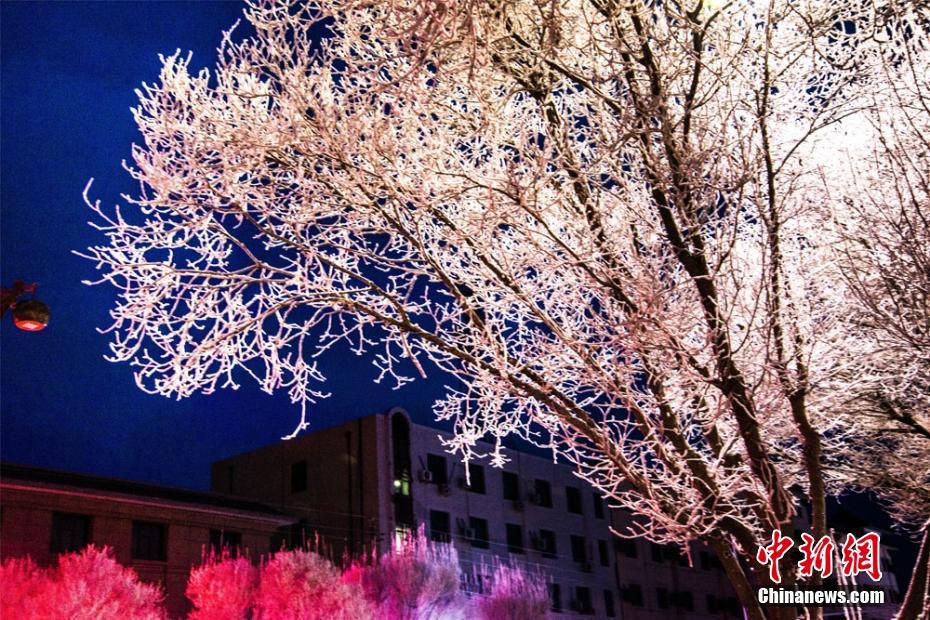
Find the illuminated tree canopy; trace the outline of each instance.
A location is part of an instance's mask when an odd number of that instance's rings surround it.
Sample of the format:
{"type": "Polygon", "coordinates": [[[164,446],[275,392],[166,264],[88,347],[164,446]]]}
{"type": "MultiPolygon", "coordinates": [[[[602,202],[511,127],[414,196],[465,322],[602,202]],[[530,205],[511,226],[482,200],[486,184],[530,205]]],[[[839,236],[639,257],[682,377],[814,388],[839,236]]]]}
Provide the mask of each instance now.
{"type": "Polygon", "coordinates": [[[165,57],[159,83],[144,86],[134,115],[145,142],[133,148],[132,174],[140,189],[115,211],[92,204],[107,242],[86,252],[121,296],[112,313],[112,359],[133,364],[140,388],[177,398],[233,385],[249,375],[266,391],[286,390],[303,411],[298,431],[307,425],[307,405],[322,396],[316,359],[342,341],[371,357],[381,377],[404,384],[434,366],[458,379],[434,413],[456,424],[450,449],[466,457],[506,461],[500,439],[513,434],[552,449],[617,505],[638,514],[637,527],[620,534],[682,545],[697,539],[714,547],[751,618],[794,616],[783,609],[761,610],[751,587],[766,583],[765,570],[742,563],[774,529],[790,535],[799,505],[809,505],[814,537],[826,534],[825,497],[864,483],[858,471],[896,461],[886,500],[926,501],[930,456],[926,399],[928,380],[928,185],[927,8],[894,0],[743,0],[687,3],[620,0],[493,2],[367,2],[326,0],[305,5],[257,2],[246,13],[257,34],[244,40],[226,35],[215,71],[191,74],[184,55],[165,57]],[[901,260],[923,275],[890,283],[883,270],[898,274],[901,260]],[[480,438],[492,439],[492,453],[484,455],[480,438]],[[899,248],[921,248],[913,260],[899,248]]]}

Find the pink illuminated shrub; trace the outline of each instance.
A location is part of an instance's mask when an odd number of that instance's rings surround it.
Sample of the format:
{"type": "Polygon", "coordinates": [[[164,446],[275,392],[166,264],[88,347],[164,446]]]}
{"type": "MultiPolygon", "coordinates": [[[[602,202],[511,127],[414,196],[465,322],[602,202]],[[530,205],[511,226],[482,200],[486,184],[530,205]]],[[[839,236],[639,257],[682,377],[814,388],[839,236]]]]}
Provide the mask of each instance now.
{"type": "Polygon", "coordinates": [[[33,610],[30,617],[36,618],[43,617],[48,617],[49,612],[46,604],[50,587],[50,583],[46,571],[37,567],[31,559],[27,557],[5,560],[0,568],[0,618],[15,618],[24,617],[25,610],[33,610]]]}
{"type": "Polygon", "coordinates": [[[355,565],[346,573],[345,580],[360,583],[368,600],[377,609],[377,617],[387,620],[444,620],[464,617],[466,605],[459,588],[459,567],[457,555],[451,545],[431,544],[421,532],[415,536],[410,536],[396,546],[392,553],[384,555],[368,566],[355,565]]]}
{"type": "Polygon", "coordinates": [[[258,570],[245,558],[218,557],[210,556],[205,564],[192,570],[189,578],[186,593],[195,608],[189,616],[189,620],[249,620],[258,583],[258,570]]]}
{"type": "Polygon", "coordinates": [[[280,551],[262,566],[258,588],[255,599],[255,620],[365,620],[374,617],[358,585],[342,580],[338,571],[329,561],[319,555],[306,551],[280,551]]]}
{"type": "Polygon", "coordinates": [[[499,565],[495,568],[490,593],[477,598],[475,602],[475,609],[480,620],[533,620],[549,618],[549,604],[547,588],[542,576],[529,573],[518,567],[499,565]]]}
{"type": "Polygon", "coordinates": [[[19,620],[95,620],[103,618],[116,618],[128,620],[162,620],[166,617],[161,605],[163,597],[158,587],[140,582],[138,576],[133,570],[120,566],[113,558],[110,548],[98,549],[92,546],[79,553],[66,554],[59,557],[57,567],[38,569],[29,559],[5,561],[0,576],[3,618],[15,618],[19,620]]]}

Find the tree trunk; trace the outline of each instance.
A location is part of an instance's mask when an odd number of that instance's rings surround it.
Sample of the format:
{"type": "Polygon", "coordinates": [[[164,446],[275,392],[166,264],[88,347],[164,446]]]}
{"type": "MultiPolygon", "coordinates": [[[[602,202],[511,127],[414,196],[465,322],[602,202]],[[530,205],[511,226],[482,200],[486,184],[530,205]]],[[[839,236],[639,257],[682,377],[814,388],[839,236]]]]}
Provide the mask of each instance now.
{"type": "Polygon", "coordinates": [[[924,525],[924,531],[921,545],[910,583],[902,605],[894,620],[928,620],[930,616],[930,521],[924,525]]]}

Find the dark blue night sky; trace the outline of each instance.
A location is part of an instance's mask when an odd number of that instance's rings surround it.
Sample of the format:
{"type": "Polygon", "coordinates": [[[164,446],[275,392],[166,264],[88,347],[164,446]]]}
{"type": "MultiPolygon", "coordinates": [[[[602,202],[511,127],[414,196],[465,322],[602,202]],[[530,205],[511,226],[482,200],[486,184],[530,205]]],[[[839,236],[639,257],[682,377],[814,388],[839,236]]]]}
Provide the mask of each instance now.
{"type": "MultiPolygon", "coordinates": [[[[8,315],[3,318],[0,351],[0,457],[7,461],[206,489],[211,461],[275,441],[293,430],[300,414],[283,393],[272,398],[243,380],[243,389],[177,401],[144,394],[134,384],[130,365],[105,362],[108,338],[95,330],[107,326],[114,289],[81,285],[96,274],[92,263],[71,254],[104,239],[86,223],[93,216],[80,197],[89,178],[95,177],[92,196],[111,206],[136,188],[119,163],[130,156],[130,145],[139,139],[129,108],[136,104],[135,87],[158,80],[159,54],[193,51],[193,68],[212,67],[222,32],[243,15],[240,2],[3,2],[0,6],[2,45],[0,79],[0,242],[0,276],[4,287],[19,278],[40,284],[38,297],[50,305],[53,319],[45,331],[31,334],[15,329],[8,315]]],[[[313,408],[311,430],[398,405],[406,407],[417,421],[429,421],[431,404],[442,392],[442,378],[416,382],[398,391],[372,382],[376,374],[369,361],[346,352],[322,363],[330,379],[324,388],[334,395],[313,408]]]]}

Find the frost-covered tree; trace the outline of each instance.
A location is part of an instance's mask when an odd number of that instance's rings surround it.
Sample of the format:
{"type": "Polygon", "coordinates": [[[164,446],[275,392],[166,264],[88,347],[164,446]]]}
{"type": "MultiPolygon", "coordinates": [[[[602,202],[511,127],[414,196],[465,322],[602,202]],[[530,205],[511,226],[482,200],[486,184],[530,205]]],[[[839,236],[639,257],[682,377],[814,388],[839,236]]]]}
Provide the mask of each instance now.
{"type": "MultiPolygon", "coordinates": [[[[466,457],[506,461],[500,439],[517,434],[562,456],[615,504],[641,515],[626,535],[682,545],[698,539],[714,547],[750,618],[788,617],[786,609],[761,610],[752,588],[767,581],[766,571],[750,560],[773,529],[790,536],[797,504],[810,504],[814,537],[826,534],[825,497],[849,485],[849,476],[834,469],[863,437],[847,397],[875,383],[876,372],[854,372],[876,349],[852,327],[862,301],[841,284],[850,277],[836,250],[845,237],[838,223],[862,216],[835,191],[847,180],[830,149],[859,138],[839,129],[874,102],[862,94],[888,89],[888,67],[924,45],[924,5],[893,0],[778,0],[445,2],[328,0],[309,4],[255,3],[246,13],[256,35],[241,41],[227,35],[215,73],[191,73],[183,56],[165,57],[159,84],[144,86],[135,116],[145,143],[134,148],[131,173],[141,186],[127,208],[111,212],[95,204],[107,242],[87,252],[121,296],[113,313],[113,359],[132,362],[143,390],[181,397],[254,378],[267,391],[286,389],[303,411],[298,431],[307,425],[307,404],[320,397],[317,358],[342,341],[371,356],[382,377],[405,383],[435,367],[456,379],[435,415],[456,422],[451,449],[466,457]],[[481,437],[497,440],[487,456],[481,437]]],[[[881,163],[865,158],[857,163],[872,171],[881,163]]],[[[784,585],[795,583],[794,572],[786,565],[784,585]]]]}
{"type": "Polygon", "coordinates": [[[255,594],[257,589],[259,572],[246,557],[234,558],[225,553],[219,556],[210,555],[203,564],[191,570],[186,591],[187,598],[193,603],[194,609],[188,616],[189,620],[249,620],[252,616],[255,594]]]}
{"type": "MultiPolygon", "coordinates": [[[[876,494],[900,522],[923,531],[923,540],[911,592],[901,618],[914,616],[914,609],[930,610],[930,588],[926,582],[930,557],[930,327],[930,80],[930,51],[926,30],[909,35],[914,45],[884,59],[885,84],[867,95],[869,106],[847,123],[846,131],[855,133],[847,155],[837,163],[848,170],[847,182],[833,188],[845,206],[838,224],[841,240],[837,250],[849,296],[859,302],[851,309],[850,329],[871,345],[856,371],[861,377],[848,395],[847,408],[854,413],[859,437],[852,450],[839,454],[836,468],[848,476],[851,484],[876,494]]],[[[930,12],[922,23],[930,24],[930,12]]]]}
{"type": "Polygon", "coordinates": [[[481,620],[544,620],[550,617],[550,601],[545,579],[539,574],[533,574],[520,567],[500,564],[495,567],[491,580],[491,587],[488,593],[476,597],[474,604],[481,620]]]}
{"type": "Polygon", "coordinates": [[[0,617],[28,620],[97,620],[101,618],[124,618],[128,620],[165,620],[167,616],[162,606],[163,595],[159,587],[141,582],[136,572],[115,562],[110,548],[99,549],[91,546],[79,552],[58,556],[57,567],[39,568],[28,558],[5,560],[0,569],[0,617]]]}
{"type": "Polygon", "coordinates": [[[365,620],[372,617],[372,613],[365,600],[360,588],[341,579],[340,573],[332,563],[318,554],[301,550],[278,552],[265,562],[260,569],[259,584],[255,594],[253,619],[258,620],[365,620]]]}
{"type": "Polygon", "coordinates": [[[463,620],[467,616],[464,598],[460,590],[460,568],[457,553],[451,545],[433,543],[423,534],[422,527],[418,533],[408,535],[395,543],[389,553],[372,557],[368,562],[357,562],[346,571],[344,578],[345,582],[360,585],[366,599],[375,611],[376,617],[394,620],[463,620]]]}

